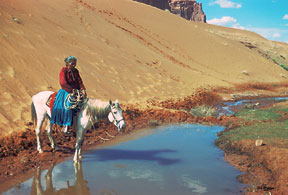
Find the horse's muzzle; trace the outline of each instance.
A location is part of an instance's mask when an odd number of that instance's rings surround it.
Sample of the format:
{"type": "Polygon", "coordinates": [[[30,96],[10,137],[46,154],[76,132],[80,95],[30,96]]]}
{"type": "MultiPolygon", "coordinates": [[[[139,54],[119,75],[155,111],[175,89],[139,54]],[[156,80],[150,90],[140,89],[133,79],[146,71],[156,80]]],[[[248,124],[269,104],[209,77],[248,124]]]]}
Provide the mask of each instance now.
{"type": "Polygon", "coordinates": [[[126,126],[125,122],[126,121],[122,120],[118,123],[117,128],[118,126],[118,131],[124,130],[126,126]]]}

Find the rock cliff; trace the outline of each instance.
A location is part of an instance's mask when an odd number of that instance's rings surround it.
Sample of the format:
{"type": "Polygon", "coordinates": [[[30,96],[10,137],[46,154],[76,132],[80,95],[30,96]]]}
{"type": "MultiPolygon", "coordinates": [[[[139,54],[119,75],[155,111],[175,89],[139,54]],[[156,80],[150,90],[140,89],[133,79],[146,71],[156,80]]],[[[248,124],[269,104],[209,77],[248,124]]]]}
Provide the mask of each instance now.
{"type": "Polygon", "coordinates": [[[170,0],[133,0],[141,3],[147,4],[152,6],[163,10],[167,9],[170,10],[169,2],[168,1],[170,0]]]}
{"type": "Polygon", "coordinates": [[[147,4],[158,8],[164,10],[168,10],[172,13],[176,14],[188,20],[195,21],[203,22],[206,23],[206,16],[202,8],[202,3],[198,3],[194,0],[133,0],[135,1],[147,4]]]}

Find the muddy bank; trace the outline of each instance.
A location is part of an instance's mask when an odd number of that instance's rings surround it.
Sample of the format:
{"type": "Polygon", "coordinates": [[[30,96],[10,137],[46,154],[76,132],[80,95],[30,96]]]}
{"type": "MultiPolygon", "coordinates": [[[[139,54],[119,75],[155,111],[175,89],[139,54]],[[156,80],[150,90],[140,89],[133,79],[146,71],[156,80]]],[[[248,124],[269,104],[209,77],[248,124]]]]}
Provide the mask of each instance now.
{"type": "Polygon", "coordinates": [[[288,154],[288,148],[280,148],[267,145],[264,145],[260,147],[255,147],[255,141],[247,140],[243,140],[236,142],[217,143],[218,146],[225,151],[225,160],[226,160],[242,172],[243,172],[243,175],[238,176],[238,180],[242,183],[250,184],[246,190],[246,194],[263,194],[267,193],[278,194],[287,194],[288,190],[288,170],[287,166],[288,154]]]}
{"type": "MultiPolygon", "coordinates": [[[[160,125],[170,123],[190,123],[213,124],[227,126],[226,131],[231,131],[243,121],[234,116],[208,117],[200,117],[189,115],[189,110],[193,107],[201,105],[214,105],[219,104],[222,100],[223,94],[200,89],[197,93],[183,99],[160,101],[148,101],[145,108],[134,105],[123,105],[122,108],[127,127],[124,132],[118,133],[114,126],[106,123],[106,121],[95,124],[94,129],[90,129],[85,136],[84,147],[84,151],[104,143],[108,140],[114,140],[119,137],[142,128],[160,125]]],[[[40,166],[44,168],[53,163],[58,163],[68,158],[71,158],[74,152],[75,138],[75,133],[71,136],[66,136],[60,132],[60,128],[53,128],[53,135],[56,142],[62,149],[58,151],[53,151],[49,145],[49,142],[45,132],[42,132],[43,146],[44,154],[38,154],[36,147],[36,140],[33,125],[28,123],[26,130],[1,139],[0,142],[0,184],[0,192],[4,192],[17,183],[22,181],[32,176],[36,168],[40,166]]],[[[226,142],[216,143],[220,148],[225,151],[225,155],[228,162],[229,162],[245,173],[238,178],[240,182],[251,184],[251,187],[246,191],[268,192],[275,192],[280,194],[287,191],[287,180],[288,176],[281,173],[285,168],[285,157],[282,161],[282,156],[288,154],[285,148],[272,147],[268,145],[258,147],[254,147],[252,141],[229,142],[227,139],[226,142]]],[[[227,91],[226,95],[231,92],[227,91]]]]}

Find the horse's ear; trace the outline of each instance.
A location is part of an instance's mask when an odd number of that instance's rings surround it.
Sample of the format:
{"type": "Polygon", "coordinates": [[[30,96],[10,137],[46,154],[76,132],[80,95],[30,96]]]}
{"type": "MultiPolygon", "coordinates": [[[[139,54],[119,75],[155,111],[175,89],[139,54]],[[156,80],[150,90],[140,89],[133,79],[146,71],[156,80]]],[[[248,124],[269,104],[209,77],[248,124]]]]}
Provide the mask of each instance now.
{"type": "Polygon", "coordinates": [[[109,103],[111,106],[112,104],[112,102],[110,98],[109,103]]]}
{"type": "Polygon", "coordinates": [[[117,104],[119,104],[118,99],[114,102],[117,104]]]}

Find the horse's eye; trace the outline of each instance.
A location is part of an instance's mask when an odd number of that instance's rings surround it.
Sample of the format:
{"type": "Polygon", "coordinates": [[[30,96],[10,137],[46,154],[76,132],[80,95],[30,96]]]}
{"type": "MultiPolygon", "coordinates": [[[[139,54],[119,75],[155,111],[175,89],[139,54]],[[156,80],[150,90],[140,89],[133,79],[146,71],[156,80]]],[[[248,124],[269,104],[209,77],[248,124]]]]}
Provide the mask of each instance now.
{"type": "Polygon", "coordinates": [[[112,113],[117,114],[116,110],[115,112],[112,113]]]}

